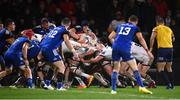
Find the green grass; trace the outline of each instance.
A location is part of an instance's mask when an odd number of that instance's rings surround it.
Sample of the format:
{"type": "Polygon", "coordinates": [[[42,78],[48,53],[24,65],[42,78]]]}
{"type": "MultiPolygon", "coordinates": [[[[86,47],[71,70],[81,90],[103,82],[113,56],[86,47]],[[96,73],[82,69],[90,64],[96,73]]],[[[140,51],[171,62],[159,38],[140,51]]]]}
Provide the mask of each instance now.
{"type": "Polygon", "coordinates": [[[165,87],[159,86],[158,88],[154,89],[150,89],[153,93],[152,95],[144,94],[139,93],[137,88],[134,89],[129,87],[127,88],[122,89],[118,89],[118,93],[115,95],[110,94],[110,89],[108,88],[100,88],[94,87],[83,89],[72,88],[67,90],[68,91],[61,92],[63,91],[57,91],[55,90],[53,91],[41,89],[30,89],[22,88],[14,89],[6,87],[1,87],[0,90],[0,99],[180,99],[180,86],[176,86],[174,90],[166,90],[165,87]]]}

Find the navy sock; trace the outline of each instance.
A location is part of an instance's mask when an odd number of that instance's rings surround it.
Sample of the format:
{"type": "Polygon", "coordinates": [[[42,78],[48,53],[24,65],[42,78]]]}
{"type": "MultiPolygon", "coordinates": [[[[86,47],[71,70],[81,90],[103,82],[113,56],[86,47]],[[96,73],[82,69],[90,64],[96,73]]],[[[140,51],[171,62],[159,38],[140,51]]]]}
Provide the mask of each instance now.
{"type": "Polygon", "coordinates": [[[27,84],[28,88],[32,88],[32,78],[28,78],[27,80],[27,84]]]}
{"type": "Polygon", "coordinates": [[[63,87],[63,83],[64,75],[65,74],[59,73],[57,75],[57,89],[61,89],[59,88],[63,87]]]}
{"type": "Polygon", "coordinates": [[[139,86],[144,87],[144,85],[141,79],[141,77],[138,71],[134,71],[134,75],[137,82],[139,86]]]}
{"type": "Polygon", "coordinates": [[[51,83],[51,80],[46,80],[46,82],[45,82],[48,87],[51,83]]]}
{"type": "Polygon", "coordinates": [[[167,75],[166,72],[162,71],[160,73],[163,78],[163,79],[166,83],[166,85],[167,85],[171,84],[167,75]]]}
{"type": "Polygon", "coordinates": [[[173,87],[174,85],[174,79],[173,72],[168,72],[168,77],[170,82],[173,87]]]}
{"type": "Polygon", "coordinates": [[[112,72],[111,80],[112,90],[116,91],[116,87],[117,77],[118,76],[117,72],[112,72]]]}
{"type": "Polygon", "coordinates": [[[57,82],[57,89],[61,89],[59,88],[63,87],[63,83],[61,82],[57,82]]]}

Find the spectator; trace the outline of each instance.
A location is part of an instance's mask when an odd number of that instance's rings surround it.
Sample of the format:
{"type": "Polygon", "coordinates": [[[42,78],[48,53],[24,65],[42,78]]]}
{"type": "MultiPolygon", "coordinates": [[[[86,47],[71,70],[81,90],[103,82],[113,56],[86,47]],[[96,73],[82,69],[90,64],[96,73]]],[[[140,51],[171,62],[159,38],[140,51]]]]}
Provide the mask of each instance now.
{"type": "Polygon", "coordinates": [[[165,19],[165,25],[170,26],[171,26],[171,20],[172,22],[171,15],[171,11],[169,10],[165,19]]]}
{"type": "Polygon", "coordinates": [[[114,20],[111,20],[113,21],[109,24],[108,31],[110,33],[114,30],[116,29],[117,25],[125,23],[124,17],[122,15],[120,11],[116,12],[116,13],[115,17],[116,16],[114,20]]]}
{"type": "Polygon", "coordinates": [[[141,10],[142,10],[141,14],[142,14],[140,18],[141,18],[140,24],[141,22],[141,27],[142,31],[148,32],[150,34],[152,30],[155,25],[155,21],[156,11],[155,6],[154,8],[152,0],[148,0],[142,5],[141,10]]]}
{"type": "Polygon", "coordinates": [[[157,12],[157,15],[161,15],[159,16],[164,18],[168,15],[167,14],[168,9],[167,4],[165,0],[154,0],[154,4],[157,12]]]}
{"type": "Polygon", "coordinates": [[[77,16],[79,17],[77,17],[80,23],[81,20],[88,19],[88,5],[87,0],[80,0],[79,4],[78,2],[77,5],[77,16]]]}
{"type": "Polygon", "coordinates": [[[73,1],[69,0],[64,0],[60,2],[60,8],[62,12],[63,15],[67,17],[72,17],[70,16],[75,15],[76,10],[75,3],[73,1]]]}
{"type": "Polygon", "coordinates": [[[111,21],[113,17],[114,18],[115,15],[116,17],[116,12],[118,11],[122,12],[122,7],[118,1],[119,0],[112,0],[111,4],[110,4],[108,8],[107,6],[107,11],[106,12],[109,16],[109,17],[111,21]]]}
{"type": "Polygon", "coordinates": [[[128,0],[125,5],[123,11],[124,17],[126,18],[126,22],[127,21],[130,15],[138,15],[138,7],[135,3],[135,0],[128,0]]]}
{"type": "Polygon", "coordinates": [[[54,17],[56,14],[57,7],[55,3],[51,1],[50,5],[48,7],[48,12],[51,17],[54,17]]]}

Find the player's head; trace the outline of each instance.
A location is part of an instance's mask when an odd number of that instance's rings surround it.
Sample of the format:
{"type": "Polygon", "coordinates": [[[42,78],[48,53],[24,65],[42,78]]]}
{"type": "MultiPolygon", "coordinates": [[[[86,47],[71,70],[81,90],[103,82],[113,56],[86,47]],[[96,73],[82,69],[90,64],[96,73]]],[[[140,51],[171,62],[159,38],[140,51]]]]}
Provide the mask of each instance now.
{"type": "Polygon", "coordinates": [[[156,25],[159,25],[164,24],[164,19],[161,17],[157,17],[156,20],[156,25]]]}
{"type": "Polygon", "coordinates": [[[28,30],[24,30],[21,32],[22,36],[29,37],[27,38],[31,40],[34,35],[34,31],[33,33],[32,29],[26,29],[28,30]]]}
{"type": "Polygon", "coordinates": [[[87,33],[89,30],[89,22],[87,20],[83,20],[85,21],[82,21],[81,25],[84,32],[87,33]]]}
{"type": "Polygon", "coordinates": [[[131,15],[129,18],[128,22],[129,22],[133,23],[137,25],[138,23],[138,17],[135,15],[131,15]]]}
{"type": "Polygon", "coordinates": [[[15,31],[15,26],[16,28],[15,23],[12,19],[10,19],[8,18],[5,22],[5,27],[10,31],[15,31]]]}
{"type": "Polygon", "coordinates": [[[81,33],[82,31],[82,27],[80,25],[76,25],[75,28],[77,34],[81,33]]]}
{"type": "Polygon", "coordinates": [[[44,29],[48,29],[49,27],[49,20],[46,18],[42,18],[41,21],[41,25],[44,29]]]}
{"type": "Polygon", "coordinates": [[[71,20],[70,19],[66,17],[67,18],[62,19],[61,24],[62,25],[66,27],[66,29],[69,28],[70,24],[71,26],[71,20]]]}

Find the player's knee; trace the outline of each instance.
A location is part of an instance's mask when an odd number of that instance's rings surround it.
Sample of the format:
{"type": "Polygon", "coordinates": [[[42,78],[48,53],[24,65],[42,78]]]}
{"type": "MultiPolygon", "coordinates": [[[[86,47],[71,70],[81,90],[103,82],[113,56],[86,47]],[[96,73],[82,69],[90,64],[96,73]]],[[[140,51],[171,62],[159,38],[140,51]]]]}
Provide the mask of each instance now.
{"type": "Polygon", "coordinates": [[[160,67],[157,68],[158,72],[164,71],[164,68],[160,67]]]}
{"type": "Polygon", "coordinates": [[[81,75],[82,74],[82,70],[78,69],[75,69],[74,72],[76,75],[81,75]]]}
{"type": "Polygon", "coordinates": [[[58,62],[53,63],[57,70],[57,72],[62,73],[64,74],[65,70],[65,67],[62,61],[58,61],[58,62]]]}
{"type": "Polygon", "coordinates": [[[166,68],[168,72],[172,72],[172,67],[170,66],[168,67],[166,67],[166,68]]]}

